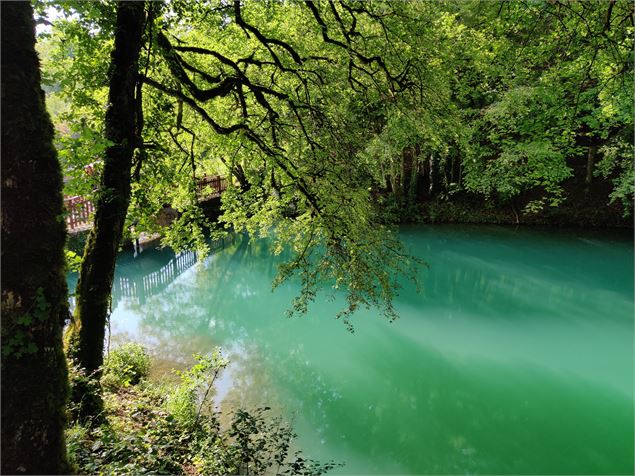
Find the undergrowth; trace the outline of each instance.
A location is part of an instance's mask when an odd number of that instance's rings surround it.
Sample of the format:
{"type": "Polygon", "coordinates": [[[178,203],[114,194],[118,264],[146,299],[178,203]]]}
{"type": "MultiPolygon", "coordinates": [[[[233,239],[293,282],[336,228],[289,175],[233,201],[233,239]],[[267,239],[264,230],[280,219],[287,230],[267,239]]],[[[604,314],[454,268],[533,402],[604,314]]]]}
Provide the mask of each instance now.
{"type": "Polygon", "coordinates": [[[79,424],[76,420],[67,428],[66,441],[69,458],[78,474],[183,474],[190,475],[235,474],[282,474],[313,475],[322,474],[339,465],[333,462],[321,463],[303,457],[302,453],[291,449],[291,443],[296,436],[290,426],[280,419],[270,416],[268,407],[235,411],[227,417],[228,424],[222,426],[220,416],[211,403],[214,381],[229,362],[217,351],[210,355],[195,355],[196,363],[186,371],[176,373],[180,376],[178,383],[150,382],[148,378],[150,360],[144,349],[137,344],[128,344],[113,351],[104,364],[102,382],[105,415],[100,425],[79,424]]]}

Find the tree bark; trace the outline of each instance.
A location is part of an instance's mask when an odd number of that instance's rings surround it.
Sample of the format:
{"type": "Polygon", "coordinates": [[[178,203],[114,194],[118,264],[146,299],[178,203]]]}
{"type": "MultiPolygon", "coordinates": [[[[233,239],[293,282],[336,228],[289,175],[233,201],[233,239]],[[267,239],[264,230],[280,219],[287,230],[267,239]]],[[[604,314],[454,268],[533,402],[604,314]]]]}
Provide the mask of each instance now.
{"type": "Polygon", "coordinates": [[[44,94],[40,86],[39,60],[35,51],[35,26],[30,2],[1,2],[2,32],[2,159],[1,163],[2,185],[2,294],[2,391],[1,470],[3,474],[68,474],[64,437],[66,399],[68,394],[67,371],[62,344],[62,329],[68,313],[64,250],[66,231],[63,215],[62,176],[53,142],[53,127],[45,108],[44,94]]]}
{"type": "Polygon", "coordinates": [[[585,183],[586,185],[590,185],[592,181],[594,169],[596,152],[596,145],[590,145],[588,149],[586,166],[585,183]]]}
{"type": "Polygon", "coordinates": [[[432,197],[434,192],[435,177],[434,170],[435,163],[433,154],[431,152],[429,159],[429,185],[428,194],[431,198],[432,197]]]}
{"type": "MultiPolygon", "coordinates": [[[[112,144],[105,150],[104,167],[95,210],[94,224],[85,247],[76,294],[76,308],[69,332],[68,352],[86,372],[95,379],[99,378],[103,358],[105,331],[109,310],[115,263],[130,200],[132,163],[137,140],[140,135],[140,120],[137,116],[137,100],[135,92],[139,78],[138,65],[145,20],[145,2],[118,2],[114,45],[111,57],[108,106],[105,119],[105,136],[112,144]]],[[[80,418],[98,416],[102,400],[98,399],[84,401],[84,407],[80,407],[80,418]]]]}

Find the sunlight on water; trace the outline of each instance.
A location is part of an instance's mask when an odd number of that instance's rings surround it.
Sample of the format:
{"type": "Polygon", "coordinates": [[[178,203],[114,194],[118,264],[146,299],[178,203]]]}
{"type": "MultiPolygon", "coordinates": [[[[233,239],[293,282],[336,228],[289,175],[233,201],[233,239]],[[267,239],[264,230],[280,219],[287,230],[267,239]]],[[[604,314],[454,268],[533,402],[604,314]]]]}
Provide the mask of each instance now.
{"type": "Polygon", "coordinates": [[[401,319],[388,324],[370,310],[354,316],[355,335],[333,318],[344,302],[319,299],[304,318],[289,320],[283,314],[298,289],[292,282],[271,293],[271,283],[278,260],[271,256],[266,241],[241,239],[193,267],[191,257],[181,258],[181,267],[172,252],[149,250],[135,259],[124,253],[117,264],[112,328],[114,341],[130,338],[144,342],[160,359],[162,369],[186,365],[192,352],[205,352],[220,344],[233,361],[219,385],[217,399],[221,407],[273,405],[292,422],[299,435],[299,446],[312,458],[345,462],[341,473],[486,474],[633,474],[633,241],[629,235],[509,229],[501,227],[436,226],[404,228],[401,235],[411,251],[431,264],[420,272],[423,293],[419,294],[406,282],[396,303],[401,319]]]}

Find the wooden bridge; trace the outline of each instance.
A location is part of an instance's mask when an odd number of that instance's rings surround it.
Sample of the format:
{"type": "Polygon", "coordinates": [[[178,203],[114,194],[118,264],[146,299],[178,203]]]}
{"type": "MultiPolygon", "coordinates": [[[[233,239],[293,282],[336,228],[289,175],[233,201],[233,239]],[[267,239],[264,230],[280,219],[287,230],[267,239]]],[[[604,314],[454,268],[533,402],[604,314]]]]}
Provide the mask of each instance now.
{"type": "MultiPolygon", "coordinates": [[[[95,210],[93,203],[87,198],[80,196],[70,196],[64,198],[64,204],[67,211],[66,222],[68,231],[74,233],[80,232],[92,228],[92,216],[95,210]]],[[[205,176],[197,180],[196,189],[196,194],[199,202],[208,200],[219,197],[227,188],[227,178],[218,176],[205,176]]]]}

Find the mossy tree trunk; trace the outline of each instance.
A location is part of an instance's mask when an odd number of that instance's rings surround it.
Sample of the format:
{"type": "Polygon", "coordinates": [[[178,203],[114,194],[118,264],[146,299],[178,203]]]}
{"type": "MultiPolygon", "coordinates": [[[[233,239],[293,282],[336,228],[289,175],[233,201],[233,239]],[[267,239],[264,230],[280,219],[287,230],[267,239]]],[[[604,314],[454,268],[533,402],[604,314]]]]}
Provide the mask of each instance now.
{"type": "Polygon", "coordinates": [[[1,469],[3,474],[69,474],[64,442],[65,406],[68,392],[67,371],[62,345],[62,329],[68,314],[64,251],[66,231],[63,215],[62,176],[53,143],[54,130],[45,108],[44,94],[40,86],[39,60],[35,51],[35,26],[30,2],[1,2],[2,32],[2,159],[1,163],[2,185],[2,298],[2,396],[1,469]]]}
{"type": "MultiPolygon", "coordinates": [[[[133,156],[140,136],[141,119],[138,115],[136,89],[139,80],[138,64],[145,21],[145,2],[130,2],[117,3],[116,29],[110,69],[108,106],[105,121],[105,136],[112,144],[106,149],[102,176],[95,209],[94,224],[85,247],[76,294],[76,308],[69,332],[69,353],[91,377],[98,380],[103,358],[105,331],[109,309],[116,257],[122,234],[130,199],[133,156]]],[[[100,411],[100,398],[84,401],[84,406],[80,408],[80,418],[95,417],[100,411]]]]}

